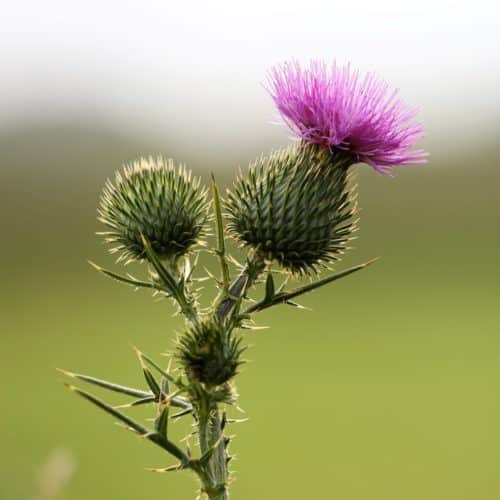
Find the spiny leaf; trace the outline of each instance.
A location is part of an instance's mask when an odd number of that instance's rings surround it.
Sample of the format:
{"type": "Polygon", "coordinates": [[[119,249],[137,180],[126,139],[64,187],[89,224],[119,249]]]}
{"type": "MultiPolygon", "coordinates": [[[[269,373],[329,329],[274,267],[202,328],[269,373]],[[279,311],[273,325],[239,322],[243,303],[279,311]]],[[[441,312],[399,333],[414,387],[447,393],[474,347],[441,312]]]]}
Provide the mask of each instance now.
{"type": "Polygon", "coordinates": [[[172,419],[176,419],[191,413],[193,410],[193,408],[188,408],[186,409],[181,411],[171,416],[172,419]]]}
{"type": "Polygon", "coordinates": [[[65,386],[70,390],[76,393],[92,403],[117,419],[136,432],[141,435],[147,435],[150,431],[137,422],[101,400],[93,395],[74,386],[70,384],[65,383],[65,386]]]}
{"type": "Polygon", "coordinates": [[[150,396],[145,398],[142,398],[134,401],[130,403],[117,406],[113,407],[116,409],[121,409],[130,408],[136,406],[140,406],[140,405],[152,403],[157,402],[157,398],[153,395],[150,396]]]}
{"type": "Polygon", "coordinates": [[[140,287],[153,289],[159,291],[164,291],[164,289],[154,284],[154,283],[138,280],[132,277],[127,277],[123,276],[101,267],[89,260],[88,263],[93,267],[99,272],[118,281],[138,288],[140,287]]]}
{"type": "Polygon", "coordinates": [[[57,370],[65,375],[69,377],[78,379],[97,386],[105,388],[114,392],[116,392],[143,399],[152,397],[152,393],[144,391],[137,389],[128,387],[120,385],[93,377],[81,374],[74,373],[58,368],[57,370]]]}
{"type": "Polygon", "coordinates": [[[139,349],[134,346],[133,347],[141,362],[142,365],[144,361],[154,368],[164,377],[169,381],[174,384],[181,388],[184,387],[180,379],[176,378],[171,375],[150,358],[139,350],[139,349]]]}
{"type": "Polygon", "coordinates": [[[275,287],[274,280],[273,276],[271,272],[268,272],[266,280],[265,295],[264,301],[268,302],[272,300],[274,298],[275,292],[275,287]]]}
{"type": "Polygon", "coordinates": [[[158,401],[162,399],[162,392],[158,383],[149,369],[146,365],[142,356],[142,354],[138,349],[134,348],[135,350],[141,365],[146,382],[157,399],[158,401]]]}
{"type": "Polygon", "coordinates": [[[169,380],[164,377],[162,377],[161,384],[161,389],[162,393],[166,395],[170,394],[169,380]]]}
{"type": "Polygon", "coordinates": [[[167,438],[169,413],[170,409],[169,405],[163,405],[159,415],[156,419],[154,423],[155,429],[161,436],[167,438]]]}
{"type": "Polygon", "coordinates": [[[155,396],[159,399],[161,398],[161,390],[159,385],[149,369],[147,367],[143,366],[143,371],[146,382],[155,396]]]}
{"type": "Polygon", "coordinates": [[[289,302],[296,297],[314,290],[332,282],[340,279],[351,274],[367,267],[371,265],[379,259],[375,258],[362,264],[358,265],[316,281],[304,286],[295,289],[289,292],[285,292],[275,295],[274,299],[270,302],[260,301],[247,309],[244,314],[249,314],[255,312],[261,311],[275,305],[289,302]]]}
{"type": "Polygon", "coordinates": [[[190,461],[189,457],[172,442],[165,437],[156,432],[152,432],[131,418],[89,393],[69,384],[65,384],[68,389],[76,393],[119,420],[121,422],[128,428],[133,430],[142,437],[149,440],[162,448],[177,458],[184,464],[189,465],[190,461]]]}

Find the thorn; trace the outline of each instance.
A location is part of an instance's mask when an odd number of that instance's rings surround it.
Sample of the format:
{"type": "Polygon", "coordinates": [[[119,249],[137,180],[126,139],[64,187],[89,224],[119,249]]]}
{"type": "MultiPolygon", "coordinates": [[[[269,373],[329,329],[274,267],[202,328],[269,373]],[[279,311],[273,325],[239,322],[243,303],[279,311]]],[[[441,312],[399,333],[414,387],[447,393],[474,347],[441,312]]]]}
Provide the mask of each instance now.
{"type": "Polygon", "coordinates": [[[145,468],[146,471],[157,473],[175,472],[181,470],[185,468],[182,464],[178,464],[165,468],[145,468]]]}
{"type": "Polygon", "coordinates": [[[363,267],[365,267],[365,268],[373,264],[379,260],[381,259],[380,255],[379,257],[376,257],[370,260],[365,263],[364,263],[363,267]]]}
{"type": "Polygon", "coordinates": [[[100,272],[101,272],[103,268],[98,265],[92,261],[91,260],[87,260],[88,264],[89,264],[95,269],[100,272]]]}
{"type": "Polygon", "coordinates": [[[139,437],[143,440],[147,439],[152,436],[156,434],[156,432],[151,432],[153,431],[149,432],[148,432],[144,434],[141,434],[139,437]]]}
{"type": "Polygon", "coordinates": [[[76,378],[76,374],[72,372],[59,368],[56,367],[55,369],[61,373],[71,378],[76,378]]]}
{"type": "Polygon", "coordinates": [[[131,403],[126,403],[128,404],[116,405],[118,406],[113,406],[113,408],[118,410],[119,409],[123,409],[130,408],[134,405],[131,403]]]}
{"type": "Polygon", "coordinates": [[[141,366],[143,369],[147,367],[146,366],[142,357],[142,353],[135,345],[131,344],[130,345],[136,354],[140,362],[141,366]]]}
{"type": "Polygon", "coordinates": [[[142,438],[143,435],[142,435],[136,431],[136,430],[131,427],[124,424],[120,422],[115,422],[115,425],[136,435],[137,437],[142,438]]]}
{"type": "Polygon", "coordinates": [[[230,424],[244,423],[250,420],[250,419],[248,416],[247,418],[239,419],[227,419],[227,423],[230,424]]]}

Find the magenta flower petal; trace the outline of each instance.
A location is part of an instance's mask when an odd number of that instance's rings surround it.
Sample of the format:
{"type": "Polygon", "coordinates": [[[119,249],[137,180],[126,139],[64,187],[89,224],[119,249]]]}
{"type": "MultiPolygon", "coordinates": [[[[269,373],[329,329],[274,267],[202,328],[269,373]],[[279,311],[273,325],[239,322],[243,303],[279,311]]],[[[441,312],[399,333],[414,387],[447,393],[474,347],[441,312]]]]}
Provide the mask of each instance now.
{"type": "Polygon", "coordinates": [[[420,149],[412,150],[415,144],[424,137],[422,123],[415,120],[419,110],[410,108],[398,97],[398,90],[391,90],[387,84],[369,72],[362,79],[357,71],[352,71],[349,65],[340,67],[335,64],[328,66],[324,62],[314,61],[305,69],[298,62],[292,61],[272,69],[269,74],[267,87],[284,121],[295,134],[306,142],[325,145],[331,148],[351,152],[357,160],[368,164],[380,173],[390,173],[392,168],[398,165],[425,163],[428,153],[420,149]]]}

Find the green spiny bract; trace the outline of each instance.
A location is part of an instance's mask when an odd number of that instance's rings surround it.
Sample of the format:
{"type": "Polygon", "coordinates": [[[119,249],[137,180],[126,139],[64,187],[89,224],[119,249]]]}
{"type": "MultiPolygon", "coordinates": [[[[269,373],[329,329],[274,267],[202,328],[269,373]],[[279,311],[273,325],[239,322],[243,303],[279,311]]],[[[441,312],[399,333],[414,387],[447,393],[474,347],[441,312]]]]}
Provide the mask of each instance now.
{"type": "Polygon", "coordinates": [[[238,367],[242,364],[241,355],[245,348],[240,346],[242,338],[233,336],[232,332],[226,330],[223,324],[213,320],[207,320],[194,325],[178,339],[177,356],[189,379],[212,387],[224,384],[236,375],[238,367]]]}
{"type": "Polygon", "coordinates": [[[226,202],[230,229],[233,235],[245,245],[253,247],[267,259],[276,261],[284,268],[295,273],[305,273],[314,272],[319,264],[337,260],[345,250],[355,228],[353,217],[355,212],[354,189],[350,184],[349,166],[355,163],[350,155],[337,152],[333,153],[326,147],[301,143],[274,152],[268,157],[260,157],[250,167],[248,176],[240,176],[236,182],[233,192],[228,192],[226,202]]]}
{"type": "Polygon", "coordinates": [[[105,186],[101,200],[98,219],[112,230],[103,234],[107,242],[115,245],[111,252],[121,252],[120,260],[143,260],[146,256],[142,235],[146,238],[157,255],[163,258],[175,258],[184,254],[203,236],[208,207],[206,196],[206,190],[201,188],[198,179],[192,179],[191,174],[182,166],[175,168],[173,161],[160,158],[155,158],[141,159],[125,167],[122,173],[117,172],[114,185],[109,179],[105,186]]]}

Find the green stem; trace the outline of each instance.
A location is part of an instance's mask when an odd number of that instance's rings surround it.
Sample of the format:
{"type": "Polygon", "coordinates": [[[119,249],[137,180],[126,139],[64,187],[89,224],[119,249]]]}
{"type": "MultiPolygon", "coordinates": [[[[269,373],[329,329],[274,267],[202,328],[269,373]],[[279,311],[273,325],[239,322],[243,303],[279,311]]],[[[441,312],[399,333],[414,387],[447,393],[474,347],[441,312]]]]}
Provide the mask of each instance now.
{"type": "Polygon", "coordinates": [[[222,425],[219,408],[216,408],[213,412],[210,419],[209,435],[210,445],[217,447],[212,458],[212,463],[216,485],[224,485],[223,490],[216,494],[213,498],[215,500],[224,500],[228,499],[228,495],[227,482],[228,478],[227,461],[227,456],[225,443],[223,435],[222,425]]]}
{"type": "Polygon", "coordinates": [[[226,451],[220,417],[219,411],[216,404],[213,405],[207,402],[199,407],[198,425],[199,439],[201,456],[203,456],[213,448],[213,452],[206,464],[201,464],[204,475],[199,475],[202,482],[203,489],[207,495],[212,500],[226,500],[229,498],[227,484],[228,474],[226,462],[226,451]]]}

